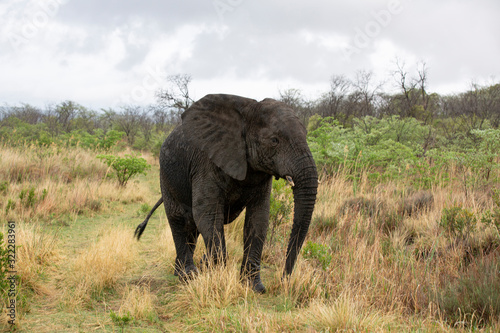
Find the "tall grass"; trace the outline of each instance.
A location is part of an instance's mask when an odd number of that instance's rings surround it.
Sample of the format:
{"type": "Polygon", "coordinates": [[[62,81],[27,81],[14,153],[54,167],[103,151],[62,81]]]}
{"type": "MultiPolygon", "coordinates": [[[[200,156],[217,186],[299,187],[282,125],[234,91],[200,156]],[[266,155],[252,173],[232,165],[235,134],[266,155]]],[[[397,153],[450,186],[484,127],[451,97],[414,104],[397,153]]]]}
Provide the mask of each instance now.
{"type": "Polygon", "coordinates": [[[137,244],[134,240],[129,230],[121,227],[115,227],[102,229],[97,239],[81,252],[74,260],[67,278],[74,291],[69,293],[66,300],[67,304],[73,307],[88,303],[92,297],[98,297],[105,291],[116,287],[118,282],[130,267],[137,255],[137,244]]]}
{"type": "Polygon", "coordinates": [[[171,306],[179,311],[193,313],[199,313],[206,309],[215,308],[222,309],[240,302],[247,299],[253,293],[248,285],[241,283],[239,273],[239,266],[235,260],[231,260],[225,265],[209,266],[204,269],[188,283],[180,285],[174,300],[172,302],[171,306]]]}
{"type": "MultiPolygon", "coordinates": [[[[345,171],[323,178],[318,190],[317,202],[305,246],[310,251],[301,253],[291,276],[283,279],[285,256],[292,219],[277,226],[274,237],[265,244],[262,266],[262,279],[269,293],[256,296],[239,278],[242,253],[243,216],[225,227],[228,261],[227,265],[203,269],[198,265],[206,249],[200,236],[194,258],[201,272],[187,283],[182,283],[172,276],[176,253],[170,229],[163,214],[157,214],[158,234],[148,235],[138,243],[132,239],[133,227],[89,225],[99,235],[90,242],[79,234],[80,244],[68,251],[66,241],[44,231],[39,222],[58,220],[63,217],[93,216],[99,223],[110,224],[104,216],[111,208],[128,213],[127,204],[156,196],[149,187],[132,182],[124,190],[107,180],[105,164],[86,167],[96,160],[93,153],[58,150],[47,158],[47,168],[38,165],[36,152],[27,147],[27,153],[0,146],[0,199],[0,208],[5,212],[9,199],[16,204],[7,211],[7,217],[32,222],[22,225],[18,238],[21,243],[19,268],[24,287],[43,297],[54,286],[60,290],[61,312],[68,310],[104,312],[111,308],[120,315],[129,314],[145,326],[158,325],[164,330],[186,330],[266,332],[285,331],[448,331],[498,330],[500,307],[497,295],[500,234],[492,225],[484,222],[485,212],[497,208],[492,198],[493,185],[465,187],[459,168],[446,171],[448,179],[424,191],[413,188],[409,179],[400,179],[374,184],[368,181],[367,171],[362,171],[355,181],[345,171]],[[76,173],[68,163],[73,157],[83,160],[82,170],[76,173]],[[449,214],[451,207],[469,219],[464,222],[449,214]],[[134,280],[152,281],[151,285],[135,285],[134,280]],[[21,165],[30,163],[35,169],[26,172],[21,165]],[[69,181],[57,173],[73,175],[69,181]],[[443,224],[443,216],[454,223],[443,224]],[[469,228],[462,227],[460,223],[470,223],[469,228]],[[7,179],[7,185],[1,186],[2,179],[7,179]],[[14,161],[11,167],[6,156],[14,161]],[[24,199],[18,197],[25,190],[24,199]]],[[[146,181],[158,176],[153,173],[146,181]]]]}
{"type": "Polygon", "coordinates": [[[53,269],[53,265],[60,259],[60,246],[57,235],[45,232],[40,225],[34,224],[23,224],[16,224],[16,244],[17,248],[16,253],[17,258],[16,265],[16,269],[20,279],[20,284],[23,288],[27,288],[38,294],[48,294],[46,285],[42,281],[48,270],[53,269]]]}
{"type": "Polygon", "coordinates": [[[68,149],[55,146],[43,147],[27,145],[20,148],[0,146],[0,211],[5,213],[7,219],[26,221],[32,219],[52,220],[56,217],[86,214],[93,215],[106,210],[112,201],[133,202],[143,201],[148,194],[145,188],[132,183],[126,188],[118,188],[114,182],[106,181],[110,173],[109,168],[96,158],[97,153],[79,148],[68,149]]]}
{"type": "Polygon", "coordinates": [[[157,303],[157,296],[152,293],[149,286],[144,285],[142,286],[127,286],[124,288],[122,301],[118,313],[121,316],[129,314],[135,319],[140,320],[149,320],[154,321],[157,317],[157,313],[154,305],[157,303]]]}

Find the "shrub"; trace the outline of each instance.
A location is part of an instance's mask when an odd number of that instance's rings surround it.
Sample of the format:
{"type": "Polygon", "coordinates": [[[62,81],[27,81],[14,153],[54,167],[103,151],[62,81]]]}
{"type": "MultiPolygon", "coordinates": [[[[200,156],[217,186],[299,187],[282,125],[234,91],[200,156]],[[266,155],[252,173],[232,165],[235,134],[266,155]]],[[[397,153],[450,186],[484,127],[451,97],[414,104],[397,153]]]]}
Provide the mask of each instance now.
{"type": "Polygon", "coordinates": [[[331,252],[327,246],[309,241],[308,241],[303,250],[303,254],[304,258],[309,259],[316,259],[320,263],[323,270],[326,270],[329,266],[331,262],[332,258],[331,252]]]}
{"type": "Polygon", "coordinates": [[[500,274],[498,274],[500,267],[500,262],[498,257],[493,259],[485,258],[469,266],[468,270],[465,272],[455,281],[446,285],[443,289],[437,291],[437,302],[445,318],[454,325],[459,324],[464,324],[483,325],[500,316],[500,274]]]}
{"type": "Polygon", "coordinates": [[[120,186],[125,187],[129,179],[134,176],[138,174],[146,174],[146,170],[149,170],[151,167],[144,158],[136,157],[129,155],[125,155],[125,157],[121,157],[110,155],[99,155],[96,157],[100,159],[110,167],[114,169],[117,178],[120,186]]]}
{"type": "Polygon", "coordinates": [[[489,225],[495,228],[497,232],[497,236],[498,234],[500,237],[500,191],[496,190],[493,190],[492,197],[494,205],[494,206],[493,210],[486,210],[481,219],[481,222],[485,224],[485,225],[489,225]]]}
{"type": "Polygon", "coordinates": [[[455,206],[450,208],[444,208],[442,212],[442,216],[439,224],[449,235],[456,236],[464,238],[475,230],[477,220],[475,216],[469,209],[459,206],[455,206]]]}

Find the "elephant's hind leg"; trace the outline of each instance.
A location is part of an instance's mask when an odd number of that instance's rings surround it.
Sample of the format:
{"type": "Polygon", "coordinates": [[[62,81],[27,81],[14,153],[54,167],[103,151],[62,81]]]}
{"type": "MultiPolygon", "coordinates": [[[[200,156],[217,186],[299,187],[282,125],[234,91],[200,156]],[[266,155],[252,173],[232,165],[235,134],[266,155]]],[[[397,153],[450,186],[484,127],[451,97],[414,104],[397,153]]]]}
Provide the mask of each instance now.
{"type": "Polygon", "coordinates": [[[196,247],[196,243],[199,235],[199,233],[193,220],[181,215],[168,216],[173,214],[167,214],[176,250],[175,269],[175,274],[182,280],[186,280],[198,272],[193,260],[193,255],[196,247]]]}

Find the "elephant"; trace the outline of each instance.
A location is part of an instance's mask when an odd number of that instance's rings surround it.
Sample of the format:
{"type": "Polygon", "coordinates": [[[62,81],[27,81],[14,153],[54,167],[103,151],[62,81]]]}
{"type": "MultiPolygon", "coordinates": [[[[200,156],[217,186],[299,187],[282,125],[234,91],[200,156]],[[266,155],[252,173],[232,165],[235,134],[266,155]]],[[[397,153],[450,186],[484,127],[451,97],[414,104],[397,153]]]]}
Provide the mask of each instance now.
{"type": "Polygon", "coordinates": [[[267,98],[259,102],[253,99],[227,94],[209,94],[194,103],[181,115],[182,123],[173,130],[162,145],[159,158],[161,197],[145,219],[135,230],[135,237],[140,238],[153,212],[163,203],[175,245],[176,253],[174,272],[182,280],[187,280],[198,272],[193,260],[193,255],[198,237],[202,235],[206,248],[205,260],[223,264],[226,262],[226,246],[223,225],[234,221],[246,207],[243,231],[243,256],[240,274],[243,281],[248,282],[255,292],[264,293],[266,289],[260,278],[261,257],[269,223],[270,203],[273,176],[277,179],[288,179],[292,185],[294,200],[294,219],[287,250],[283,277],[291,274],[309,228],[316,199],[318,183],[317,168],[306,140],[306,129],[292,109],[282,102],[267,98]]]}

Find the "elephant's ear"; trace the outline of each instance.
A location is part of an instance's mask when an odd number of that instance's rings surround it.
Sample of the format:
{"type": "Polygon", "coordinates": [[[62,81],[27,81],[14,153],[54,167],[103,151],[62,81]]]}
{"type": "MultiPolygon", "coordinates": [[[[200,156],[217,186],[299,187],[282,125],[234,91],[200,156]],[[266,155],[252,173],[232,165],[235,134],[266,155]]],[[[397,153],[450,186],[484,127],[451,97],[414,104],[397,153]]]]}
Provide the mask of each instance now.
{"type": "Polygon", "coordinates": [[[207,95],[195,103],[187,110],[182,115],[182,125],[183,133],[193,145],[207,153],[210,159],[227,174],[233,178],[239,180],[245,179],[247,170],[246,147],[244,135],[244,119],[241,111],[249,105],[256,102],[255,100],[231,95],[207,95]]]}

